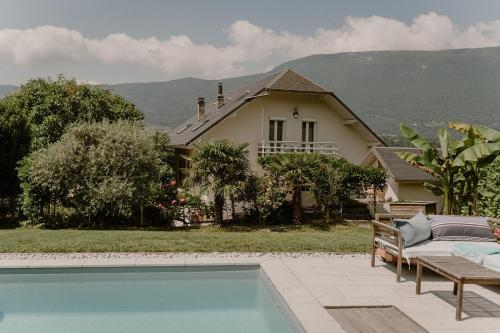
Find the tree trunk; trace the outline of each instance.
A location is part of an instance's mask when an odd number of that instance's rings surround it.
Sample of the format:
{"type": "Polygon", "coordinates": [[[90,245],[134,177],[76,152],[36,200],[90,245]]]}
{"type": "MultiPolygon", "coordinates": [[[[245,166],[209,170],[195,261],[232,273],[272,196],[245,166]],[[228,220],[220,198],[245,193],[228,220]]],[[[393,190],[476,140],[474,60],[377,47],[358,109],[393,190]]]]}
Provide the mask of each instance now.
{"type": "Polygon", "coordinates": [[[301,222],[301,193],[300,189],[297,188],[293,190],[292,203],[293,223],[296,224],[300,224],[301,222]]]}
{"type": "Polygon", "coordinates": [[[223,222],[223,216],[224,200],[224,196],[222,195],[215,195],[214,199],[215,211],[215,218],[214,220],[215,224],[221,225],[223,222]]]}
{"type": "Polygon", "coordinates": [[[330,212],[329,208],[326,208],[326,217],[325,215],[326,224],[330,224],[330,212]]]}
{"type": "Polygon", "coordinates": [[[140,211],[140,225],[141,229],[143,227],[144,219],[143,207],[141,204],[140,211]]]}
{"type": "Polygon", "coordinates": [[[231,194],[230,200],[231,202],[231,211],[232,217],[231,215],[233,222],[235,219],[235,206],[234,195],[231,194]]]}

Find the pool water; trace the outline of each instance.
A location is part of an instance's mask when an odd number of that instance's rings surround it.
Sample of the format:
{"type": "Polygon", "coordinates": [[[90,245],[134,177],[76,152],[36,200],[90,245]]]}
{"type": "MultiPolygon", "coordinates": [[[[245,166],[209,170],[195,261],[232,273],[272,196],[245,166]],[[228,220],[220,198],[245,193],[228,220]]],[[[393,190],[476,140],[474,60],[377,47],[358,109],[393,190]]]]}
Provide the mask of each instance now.
{"type": "Polygon", "coordinates": [[[195,332],[214,333],[267,333],[304,332],[259,266],[179,267],[112,268],[0,269],[0,332],[7,333],[47,332],[54,333],[104,332],[109,333],[148,332],[191,333],[195,332]]]}

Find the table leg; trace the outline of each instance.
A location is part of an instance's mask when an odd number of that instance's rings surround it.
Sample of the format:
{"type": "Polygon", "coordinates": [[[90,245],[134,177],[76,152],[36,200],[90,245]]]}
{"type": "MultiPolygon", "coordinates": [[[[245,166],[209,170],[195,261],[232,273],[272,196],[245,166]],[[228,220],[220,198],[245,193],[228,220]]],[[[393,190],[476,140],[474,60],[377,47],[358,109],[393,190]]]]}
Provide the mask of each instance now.
{"type": "Polygon", "coordinates": [[[420,260],[417,260],[417,264],[416,281],[416,294],[420,294],[421,292],[421,286],[422,270],[422,266],[420,260]]]}
{"type": "Polygon", "coordinates": [[[456,282],[454,282],[453,295],[457,296],[455,295],[457,295],[457,291],[458,285],[456,282]]]}
{"type": "Polygon", "coordinates": [[[462,307],[463,297],[463,283],[461,280],[459,283],[458,281],[457,291],[456,310],[456,320],[461,320],[462,307]]]}

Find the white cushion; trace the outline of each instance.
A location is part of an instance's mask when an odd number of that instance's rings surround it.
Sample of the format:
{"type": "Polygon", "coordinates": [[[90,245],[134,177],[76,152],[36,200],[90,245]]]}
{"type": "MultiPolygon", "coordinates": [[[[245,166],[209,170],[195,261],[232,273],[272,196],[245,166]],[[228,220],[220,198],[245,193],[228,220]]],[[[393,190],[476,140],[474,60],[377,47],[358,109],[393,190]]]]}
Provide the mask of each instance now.
{"type": "Polygon", "coordinates": [[[428,241],[421,242],[409,247],[403,249],[403,257],[408,258],[415,258],[418,256],[448,256],[452,255],[452,246],[458,243],[455,241],[438,241],[426,240],[428,241]]]}
{"type": "MultiPolygon", "coordinates": [[[[496,254],[492,255],[486,255],[483,261],[483,266],[490,269],[500,272],[500,254],[496,254]]],[[[500,247],[500,243],[495,245],[499,245],[500,247]]]]}
{"type": "MultiPolygon", "coordinates": [[[[477,247],[478,242],[449,241],[434,241],[430,240],[428,241],[421,242],[407,248],[403,249],[403,257],[408,258],[414,258],[418,256],[449,256],[453,255],[453,246],[459,243],[470,243],[477,247]]],[[[483,245],[489,247],[496,247],[500,248],[500,244],[493,242],[488,242],[483,245]]]]}

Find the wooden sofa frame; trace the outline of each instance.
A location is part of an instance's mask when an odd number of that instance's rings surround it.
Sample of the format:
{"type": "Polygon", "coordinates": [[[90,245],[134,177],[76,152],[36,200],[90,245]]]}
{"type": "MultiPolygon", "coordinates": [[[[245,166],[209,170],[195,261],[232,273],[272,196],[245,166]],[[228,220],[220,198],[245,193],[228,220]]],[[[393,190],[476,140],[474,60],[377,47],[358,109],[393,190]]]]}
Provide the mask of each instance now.
{"type": "Polygon", "coordinates": [[[404,259],[402,256],[403,244],[402,237],[398,229],[377,221],[372,220],[373,234],[371,260],[371,266],[375,267],[375,257],[378,253],[385,261],[396,261],[396,277],[397,283],[401,281],[402,264],[404,259]]]}
{"type": "MultiPolygon", "coordinates": [[[[401,281],[402,264],[407,262],[407,260],[403,258],[402,254],[403,248],[403,242],[402,237],[398,229],[378,221],[372,220],[373,234],[372,244],[371,265],[373,268],[375,265],[375,256],[380,255],[384,261],[396,262],[396,277],[397,283],[401,281]]],[[[492,218],[488,218],[488,221],[492,227],[492,233],[495,226],[500,226],[500,219],[492,218]]],[[[410,259],[410,264],[415,264],[416,260],[414,259],[410,259]]]]}

